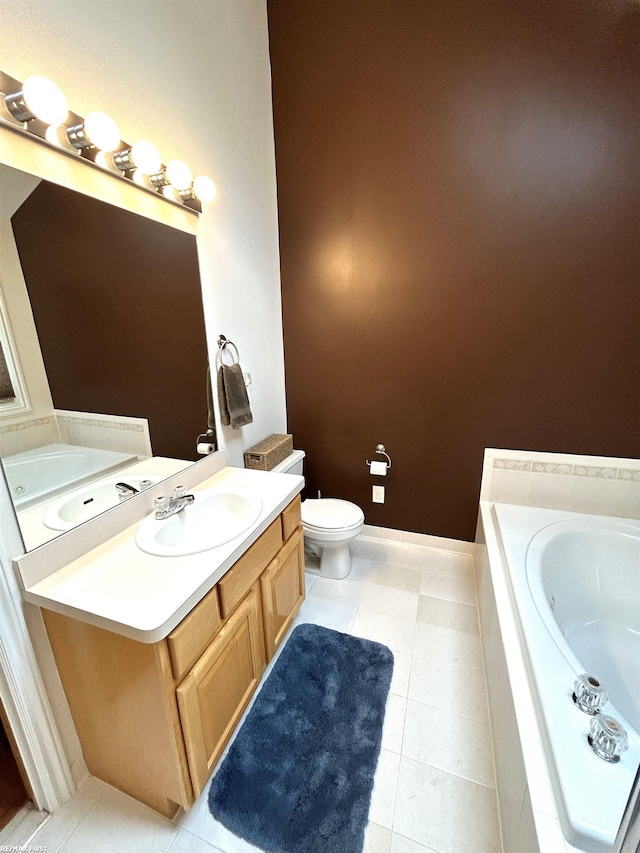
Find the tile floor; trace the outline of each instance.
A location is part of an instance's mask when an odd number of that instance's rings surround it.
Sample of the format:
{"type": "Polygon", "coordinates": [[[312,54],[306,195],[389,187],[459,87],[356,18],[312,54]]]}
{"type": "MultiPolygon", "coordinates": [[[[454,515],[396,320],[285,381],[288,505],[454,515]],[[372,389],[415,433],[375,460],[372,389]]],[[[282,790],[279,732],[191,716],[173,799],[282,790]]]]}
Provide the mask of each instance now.
{"type": "MultiPolygon", "coordinates": [[[[394,670],[363,853],[501,853],[494,773],[471,556],[393,541],[361,537],[354,544],[353,570],[347,580],[333,581],[308,574],[308,595],[295,622],[315,623],[387,644],[395,654],[394,670]]],[[[171,822],[92,777],[86,781],[75,798],[47,820],[29,844],[47,846],[47,853],[246,853],[257,853],[256,848],[234,837],[209,815],[205,791],[190,811],[171,822]]]]}

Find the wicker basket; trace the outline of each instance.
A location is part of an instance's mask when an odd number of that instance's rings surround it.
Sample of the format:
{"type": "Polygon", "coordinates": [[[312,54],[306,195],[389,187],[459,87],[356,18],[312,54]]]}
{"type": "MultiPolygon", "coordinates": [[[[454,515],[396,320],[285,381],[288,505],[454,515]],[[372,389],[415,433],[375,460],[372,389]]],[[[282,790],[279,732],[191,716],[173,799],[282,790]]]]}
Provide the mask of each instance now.
{"type": "Polygon", "coordinates": [[[267,471],[271,470],[293,452],[293,439],[292,435],[286,434],[272,434],[257,444],[245,451],[244,456],[245,468],[249,469],[267,471]]]}

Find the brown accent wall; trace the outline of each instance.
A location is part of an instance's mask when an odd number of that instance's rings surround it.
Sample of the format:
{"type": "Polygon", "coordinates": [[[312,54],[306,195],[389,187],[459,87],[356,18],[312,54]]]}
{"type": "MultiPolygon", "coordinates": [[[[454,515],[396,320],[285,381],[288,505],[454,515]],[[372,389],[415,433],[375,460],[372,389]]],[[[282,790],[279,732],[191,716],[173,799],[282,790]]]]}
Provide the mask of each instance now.
{"type": "Polygon", "coordinates": [[[206,389],[207,352],[195,237],[59,186],[42,181],[11,219],[55,408],[148,418],[153,454],[195,460],[195,440],[207,426],[206,389]]]}
{"type": "Polygon", "coordinates": [[[370,524],[472,540],[485,446],[640,457],[640,105],[640,5],[629,2],[470,0],[358,0],[268,0],[276,144],[288,414],[296,445],[307,451],[308,487],[358,502],[370,524]],[[369,476],[364,462],[382,441],[394,460],[387,482],[369,476]],[[371,484],[386,483],[387,499],[383,506],[371,504],[371,484]]]}

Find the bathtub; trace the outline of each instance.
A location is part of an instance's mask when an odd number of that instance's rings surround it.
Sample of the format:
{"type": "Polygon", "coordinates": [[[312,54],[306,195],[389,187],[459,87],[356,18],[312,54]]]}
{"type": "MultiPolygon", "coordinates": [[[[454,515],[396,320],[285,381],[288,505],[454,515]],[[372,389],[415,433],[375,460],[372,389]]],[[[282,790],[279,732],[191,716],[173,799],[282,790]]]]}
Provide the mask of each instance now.
{"type": "Polygon", "coordinates": [[[611,849],[640,759],[640,522],[495,503],[493,507],[519,632],[562,832],[569,843],[583,850],[603,853],[611,849]],[[629,747],[617,764],[608,764],[593,753],[587,741],[591,718],[577,708],[572,699],[575,676],[585,672],[596,676],[606,686],[610,699],[602,711],[618,719],[628,732],[629,747]]]}
{"type": "Polygon", "coordinates": [[[76,486],[95,477],[134,463],[139,460],[137,456],[113,451],[62,444],[52,444],[3,458],[2,463],[13,502],[17,509],[21,509],[48,498],[71,486],[76,486]]]}

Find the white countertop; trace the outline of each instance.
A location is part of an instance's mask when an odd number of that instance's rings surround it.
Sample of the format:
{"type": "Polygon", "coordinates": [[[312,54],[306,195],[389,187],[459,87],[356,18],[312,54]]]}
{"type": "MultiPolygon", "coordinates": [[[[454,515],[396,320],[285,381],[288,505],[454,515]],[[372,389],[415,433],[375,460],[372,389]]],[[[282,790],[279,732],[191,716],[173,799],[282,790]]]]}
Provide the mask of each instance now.
{"type": "Polygon", "coordinates": [[[253,490],[261,497],[263,506],[259,518],[245,533],[228,543],[201,553],[182,557],[156,557],[142,551],[135,545],[135,534],[140,522],[134,524],[93,550],[25,590],[23,596],[29,602],[145,643],[153,643],[164,639],[217,582],[303,488],[304,477],[227,467],[194,488],[195,492],[215,486],[253,490]]]}

